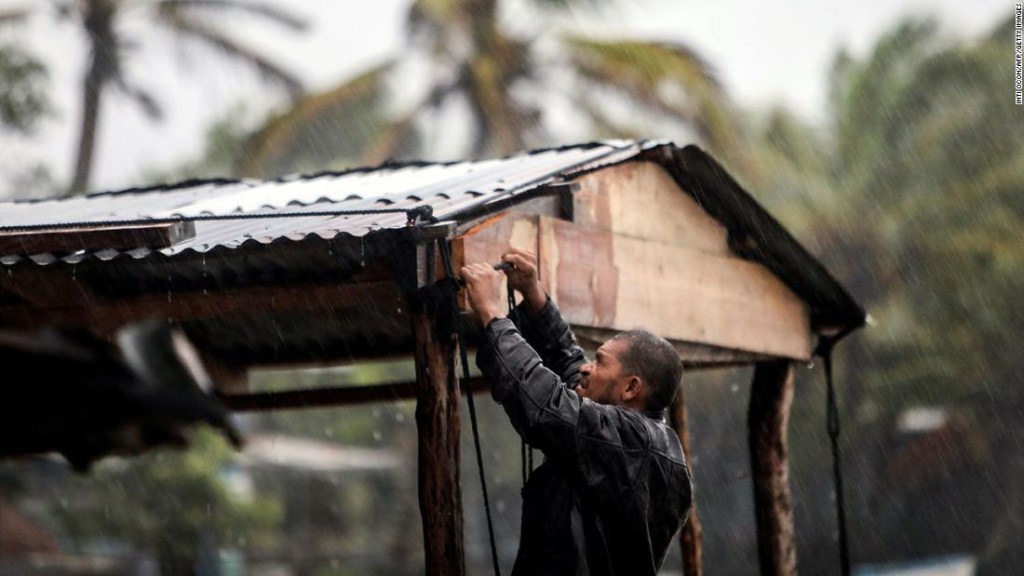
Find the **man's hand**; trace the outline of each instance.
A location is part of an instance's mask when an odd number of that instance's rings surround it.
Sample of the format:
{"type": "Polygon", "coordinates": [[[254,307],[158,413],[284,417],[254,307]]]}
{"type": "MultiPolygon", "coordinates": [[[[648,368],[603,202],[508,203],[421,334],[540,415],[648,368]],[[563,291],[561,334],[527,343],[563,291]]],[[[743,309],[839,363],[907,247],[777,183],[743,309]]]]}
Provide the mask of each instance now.
{"type": "Polygon", "coordinates": [[[501,285],[503,278],[503,274],[495,270],[491,264],[483,263],[474,263],[462,267],[460,273],[464,282],[470,306],[480,319],[481,325],[485,328],[494,318],[505,317],[500,311],[501,285]]]}
{"type": "Polygon", "coordinates": [[[505,272],[513,289],[518,291],[523,295],[524,299],[533,310],[540,310],[546,304],[547,298],[538,278],[537,263],[537,258],[534,253],[511,246],[509,251],[502,256],[502,261],[513,264],[514,268],[505,272]]]}

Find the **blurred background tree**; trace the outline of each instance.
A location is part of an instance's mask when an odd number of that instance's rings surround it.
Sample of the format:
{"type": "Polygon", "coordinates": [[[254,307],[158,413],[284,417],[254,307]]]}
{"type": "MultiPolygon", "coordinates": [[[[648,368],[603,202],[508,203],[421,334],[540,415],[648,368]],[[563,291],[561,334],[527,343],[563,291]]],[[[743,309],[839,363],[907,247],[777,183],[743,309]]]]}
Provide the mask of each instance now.
{"type": "Polygon", "coordinates": [[[191,42],[212,49],[214,53],[252,67],[270,84],[282,87],[295,99],[302,93],[301,83],[293,73],[279,66],[255,49],[231,37],[214,18],[233,13],[250,14],[289,29],[302,31],[306,23],[298,16],[271,3],[248,0],[160,0],[149,2],[134,0],[59,0],[36,7],[8,11],[0,16],[0,21],[22,21],[34,10],[55,7],[59,21],[71,21],[83,31],[88,44],[89,59],[82,80],[82,109],[72,178],[66,195],[84,194],[88,189],[103,96],[109,88],[116,88],[133,101],[151,118],[160,119],[162,112],[157,99],[127,76],[125,61],[133,51],[138,51],[141,40],[125,31],[124,21],[131,18],[144,18],[158,29],[163,28],[178,42],[191,42]]]}
{"type": "MultiPolygon", "coordinates": [[[[25,14],[23,10],[0,11],[0,128],[15,138],[29,138],[35,135],[41,121],[54,113],[50,93],[49,72],[44,62],[23,48],[15,29],[24,22],[25,14]]],[[[4,166],[7,177],[15,189],[33,188],[33,197],[50,196],[55,189],[47,168],[40,163],[30,166],[4,166]]]]}
{"type": "Polygon", "coordinates": [[[33,131],[38,120],[48,111],[50,106],[46,90],[47,72],[43,63],[9,42],[4,42],[0,47],[0,122],[4,127],[24,133],[29,133],[33,131]]]}
{"type": "Polygon", "coordinates": [[[190,449],[179,451],[156,451],[129,459],[109,459],[88,475],[57,474],[44,466],[39,468],[31,487],[22,487],[50,504],[50,514],[64,545],[63,552],[89,556],[123,555],[127,553],[151,555],[162,574],[200,574],[204,565],[216,566],[218,551],[226,549],[249,550],[272,549],[280,541],[276,530],[281,520],[281,506],[276,500],[260,495],[252,497],[232,492],[222,476],[234,451],[220,436],[204,427],[193,432],[190,449]]]}
{"type": "MultiPolygon", "coordinates": [[[[1022,418],[1021,359],[1003,344],[1014,341],[1024,327],[1024,312],[1012,302],[1024,287],[1024,252],[1016,248],[1024,238],[1024,142],[1020,108],[1014,106],[1002,70],[1013,21],[1007,19],[981,39],[950,39],[932,20],[910,20],[893,27],[862,60],[840,53],[832,68],[832,124],[826,132],[814,132],[782,109],[771,112],[754,146],[762,166],[750,187],[822,257],[830,268],[861,300],[879,323],[843,346],[840,381],[848,425],[845,446],[850,481],[855,560],[885,561],[969,551],[978,555],[980,574],[1006,574],[1024,567],[1024,554],[1008,545],[1008,534],[1024,522],[1024,499],[1016,481],[1024,462],[1014,431],[1022,418]],[[911,425],[915,415],[934,414],[934,422],[922,428],[911,425]]],[[[817,446],[803,453],[825,454],[821,437],[801,434],[801,419],[794,417],[794,444],[815,438],[817,446]]],[[[797,394],[795,412],[806,401],[822,402],[816,394],[797,394]]],[[[821,516],[808,510],[807,521],[821,516]]]]}
{"type": "Polygon", "coordinates": [[[103,467],[92,477],[75,477],[65,488],[77,496],[60,510],[59,517],[69,537],[80,547],[98,538],[117,538],[141,550],[149,550],[154,554],[162,574],[196,574],[204,563],[215,563],[218,548],[234,548],[243,550],[272,548],[279,540],[278,533],[282,512],[280,504],[273,499],[262,497],[252,498],[232,492],[220,477],[233,451],[221,438],[201,427],[193,437],[194,446],[185,451],[156,452],[103,467]]]}
{"type": "Polygon", "coordinates": [[[416,0],[405,17],[410,40],[403,53],[327,91],[305,97],[294,106],[270,119],[241,147],[236,169],[239,175],[260,177],[405,159],[481,158],[506,155],[567,140],[566,129],[582,139],[624,137],[670,132],[699,140],[715,152],[734,151],[737,127],[730,102],[710,66],[695,49],[682,43],[587,37],[570,26],[549,25],[568,7],[611,3],[564,0],[535,0],[522,7],[495,0],[416,0]]]}

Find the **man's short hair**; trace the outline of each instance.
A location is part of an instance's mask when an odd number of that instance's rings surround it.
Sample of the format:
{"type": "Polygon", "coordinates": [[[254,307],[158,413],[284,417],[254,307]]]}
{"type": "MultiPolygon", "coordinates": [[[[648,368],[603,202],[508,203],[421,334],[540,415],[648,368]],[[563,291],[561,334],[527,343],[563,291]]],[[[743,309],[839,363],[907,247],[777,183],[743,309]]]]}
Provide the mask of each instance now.
{"type": "Polygon", "coordinates": [[[682,377],[682,362],[674,347],[665,339],[644,330],[632,330],[617,334],[611,340],[624,341],[627,345],[619,358],[622,374],[640,376],[648,390],[647,410],[662,410],[668,407],[674,398],[682,377]]]}

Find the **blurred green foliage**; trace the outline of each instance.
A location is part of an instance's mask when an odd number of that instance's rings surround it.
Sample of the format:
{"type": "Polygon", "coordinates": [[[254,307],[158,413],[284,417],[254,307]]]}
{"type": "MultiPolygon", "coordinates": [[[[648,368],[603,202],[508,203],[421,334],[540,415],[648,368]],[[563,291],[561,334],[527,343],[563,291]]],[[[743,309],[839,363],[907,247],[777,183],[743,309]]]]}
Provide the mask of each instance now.
{"type": "Polygon", "coordinates": [[[0,45],[0,125],[23,133],[31,133],[35,128],[39,120],[51,111],[52,107],[48,94],[48,76],[47,69],[43,63],[14,44],[6,42],[0,45]]]}
{"type": "MultiPolygon", "coordinates": [[[[907,20],[883,36],[864,58],[837,55],[831,77],[831,118],[825,130],[813,130],[784,110],[773,110],[753,139],[759,168],[749,181],[758,198],[812,248],[877,321],[841,346],[838,377],[847,425],[844,442],[852,489],[853,552],[865,562],[924,557],[965,550],[978,554],[980,574],[1006,574],[1024,568],[1024,558],[1006,536],[1024,521],[1024,496],[1015,478],[1024,464],[1015,431],[1024,416],[1024,394],[1021,387],[1024,358],[1012,350],[1024,327],[1024,309],[1015,303],[1024,285],[1024,109],[1014,105],[1013,83],[1006,72],[1012,51],[1012,20],[1006,20],[982,38],[960,39],[949,36],[932,20],[907,20]],[[915,408],[940,408],[947,417],[942,427],[925,433],[900,432],[900,418],[915,408]],[[936,520],[934,509],[957,509],[947,520],[936,520]],[[963,529],[940,529],[941,523],[963,521],[963,529]]],[[[822,439],[794,434],[794,461],[826,471],[822,439]]],[[[820,411],[819,394],[799,394],[793,412],[820,411]]]]}
{"type": "Polygon", "coordinates": [[[72,476],[59,485],[60,493],[72,494],[75,498],[58,498],[62,505],[53,509],[66,537],[79,552],[87,553],[97,542],[113,538],[154,555],[164,574],[190,574],[195,572],[203,554],[213,554],[221,547],[245,550],[272,548],[278,541],[277,528],[281,520],[282,512],[279,501],[261,496],[253,498],[232,492],[221,476],[234,451],[214,432],[200,427],[192,433],[190,449],[179,451],[157,451],[130,459],[107,461],[88,476],[72,476]]]}

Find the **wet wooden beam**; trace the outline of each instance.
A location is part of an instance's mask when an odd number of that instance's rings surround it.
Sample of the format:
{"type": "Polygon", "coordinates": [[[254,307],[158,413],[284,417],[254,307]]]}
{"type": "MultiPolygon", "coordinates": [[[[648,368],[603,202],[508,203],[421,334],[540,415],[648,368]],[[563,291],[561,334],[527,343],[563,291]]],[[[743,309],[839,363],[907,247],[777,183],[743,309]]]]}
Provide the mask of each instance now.
{"type": "Polygon", "coordinates": [[[195,224],[189,221],[146,224],[118,225],[104,226],[100,225],[88,226],[0,231],[0,254],[7,255],[15,254],[28,255],[47,253],[68,254],[80,251],[94,251],[106,249],[124,250],[142,248],[157,249],[167,247],[195,236],[195,224]]]}
{"type": "Polygon", "coordinates": [[[145,317],[162,317],[177,321],[183,321],[257,311],[263,313],[296,310],[321,310],[369,305],[375,302],[386,302],[389,306],[400,299],[397,288],[391,279],[356,283],[296,285],[289,286],[240,288],[204,292],[200,291],[145,295],[114,300],[104,300],[92,295],[88,304],[59,307],[37,308],[15,306],[0,308],[0,323],[11,326],[34,326],[52,324],[87,326],[102,332],[145,317]]]}
{"type": "Polygon", "coordinates": [[[763,576],[789,576],[797,574],[792,499],[789,484],[788,446],[787,431],[794,390],[794,368],[790,361],[759,362],[755,368],[748,415],[748,434],[758,538],[758,550],[760,571],[763,576]]]}
{"type": "MultiPolygon", "coordinates": [[[[397,383],[367,386],[335,386],[273,392],[238,394],[223,394],[219,397],[229,409],[238,412],[252,412],[349,406],[402,401],[418,397],[418,384],[414,381],[397,383]]],[[[477,377],[466,381],[460,381],[460,387],[478,394],[489,391],[489,383],[483,378],[477,377]]]]}
{"type": "Polygon", "coordinates": [[[460,448],[459,383],[455,368],[456,341],[450,320],[445,327],[447,301],[434,289],[425,289],[409,299],[415,344],[417,403],[416,409],[419,449],[419,501],[424,539],[426,576],[460,576],[465,574],[462,507],[460,483],[460,448]]]}
{"type": "MultiPolygon", "coordinates": [[[[698,516],[696,499],[692,504],[689,517],[679,536],[682,555],[684,576],[702,576],[702,530],[698,516]]],[[[685,381],[679,385],[676,397],[670,408],[670,423],[679,437],[692,478],[694,474],[694,461],[691,450],[691,445],[688,424],[688,414],[685,396],[685,381]]]]}
{"type": "MultiPolygon", "coordinates": [[[[729,367],[746,366],[773,359],[767,355],[728,349],[704,344],[674,340],[669,340],[679,355],[686,370],[708,369],[729,367]]],[[[582,347],[596,349],[621,331],[613,329],[606,329],[572,325],[572,330],[582,347]]]]}
{"type": "Polygon", "coordinates": [[[9,269],[7,274],[0,273],[0,291],[7,292],[22,300],[25,304],[0,308],[0,316],[5,311],[18,309],[22,306],[38,309],[60,305],[66,307],[87,307],[100,300],[86,284],[78,281],[75,268],[71,266],[70,270],[56,271],[45,268],[39,268],[12,274],[9,269]]]}
{"type": "Polygon", "coordinates": [[[216,392],[221,393],[243,394],[248,393],[249,389],[248,371],[245,366],[222,361],[221,359],[209,356],[200,352],[203,365],[214,385],[216,392]]]}

